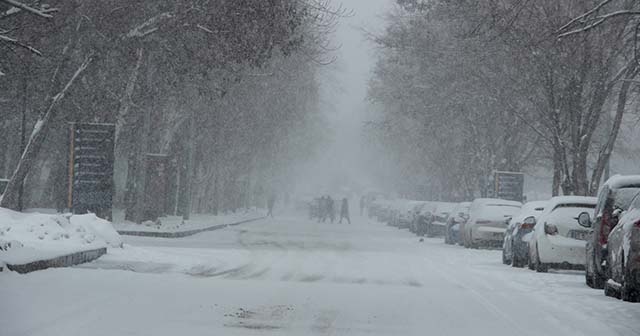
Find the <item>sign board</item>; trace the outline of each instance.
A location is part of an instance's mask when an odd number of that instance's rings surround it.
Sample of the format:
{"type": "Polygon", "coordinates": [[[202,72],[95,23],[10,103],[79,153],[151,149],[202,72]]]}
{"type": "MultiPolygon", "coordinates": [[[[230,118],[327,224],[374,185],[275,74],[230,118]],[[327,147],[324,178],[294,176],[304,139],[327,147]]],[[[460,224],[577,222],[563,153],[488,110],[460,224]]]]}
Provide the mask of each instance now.
{"type": "Polygon", "coordinates": [[[111,219],[112,203],[114,188],[113,176],[114,158],[115,124],[71,123],[70,130],[69,175],[68,206],[74,214],[83,214],[91,212],[102,218],[111,219]]]}
{"type": "Polygon", "coordinates": [[[520,172],[516,172],[494,171],[494,197],[502,199],[522,202],[523,200],[524,174],[520,172]]]}

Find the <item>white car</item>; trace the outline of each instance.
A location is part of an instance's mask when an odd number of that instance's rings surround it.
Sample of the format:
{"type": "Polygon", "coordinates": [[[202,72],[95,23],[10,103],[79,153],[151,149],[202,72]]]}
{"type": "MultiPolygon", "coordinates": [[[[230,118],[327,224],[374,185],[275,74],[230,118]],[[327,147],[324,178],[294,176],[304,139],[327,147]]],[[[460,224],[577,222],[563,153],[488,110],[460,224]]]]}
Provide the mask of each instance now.
{"type": "Polygon", "coordinates": [[[510,220],[504,237],[502,258],[503,264],[511,264],[515,267],[524,267],[528,259],[528,241],[530,237],[538,218],[543,212],[547,203],[546,201],[533,201],[524,204],[519,213],[510,220]]]}
{"type": "Polygon", "coordinates": [[[482,245],[499,247],[502,246],[504,236],[507,226],[507,220],[519,213],[522,206],[521,202],[490,198],[480,198],[474,200],[471,205],[469,213],[469,219],[462,227],[462,240],[465,247],[470,248],[476,248],[482,245]]]}
{"type": "Polygon", "coordinates": [[[546,272],[549,268],[564,269],[584,269],[586,257],[585,245],[592,231],[579,225],[577,218],[583,212],[593,212],[598,199],[594,197],[572,196],[558,196],[550,199],[548,204],[535,225],[529,244],[529,268],[541,272],[546,272]]]}

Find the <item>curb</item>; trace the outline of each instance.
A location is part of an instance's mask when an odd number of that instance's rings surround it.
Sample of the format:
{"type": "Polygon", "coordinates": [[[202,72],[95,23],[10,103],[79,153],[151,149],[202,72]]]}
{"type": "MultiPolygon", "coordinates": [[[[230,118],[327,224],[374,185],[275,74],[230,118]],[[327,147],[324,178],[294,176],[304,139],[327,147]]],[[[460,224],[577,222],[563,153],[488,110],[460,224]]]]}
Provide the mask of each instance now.
{"type": "Polygon", "coordinates": [[[107,248],[96,249],[78,252],[50,259],[40,260],[25,264],[5,264],[6,268],[12,271],[22,274],[28,273],[49,268],[67,267],[83,263],[92,261],[107,253],[107,248]]]}
{"type": "Polygon", "coordinates": [[[199,229],[188,230],[184,231],[168,232],[139,231],[117,231],[120,235],[139,236],[145,237],[166,238],[181,238],[189,236],[208,231],[212,231],[222,229],[229,226],[235,226],[246,223],[256,221],[267,217],[259,217],[255,218],[227,224],[221,224],[199,229]]]}

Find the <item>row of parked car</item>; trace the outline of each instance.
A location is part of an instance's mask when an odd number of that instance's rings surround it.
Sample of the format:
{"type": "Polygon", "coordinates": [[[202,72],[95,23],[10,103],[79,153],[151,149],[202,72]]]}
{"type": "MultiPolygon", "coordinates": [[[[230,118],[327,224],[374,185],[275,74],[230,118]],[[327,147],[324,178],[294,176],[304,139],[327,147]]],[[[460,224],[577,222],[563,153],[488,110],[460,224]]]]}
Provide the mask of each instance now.
{"type": "Polygon", "coordinates": [[[614,176],[604,183],[596,197],[568,196],[558,196],[545,201],[534,201],[525,203],[491,198],[480,198],[470,202],[455,203],[402,200],[377,200],[369,204],[368,215],[395,227],[408,229],[418,235],[432,237],[443,236],[445,243],[462,245],[467,248],[492,247],[502,247],[502,262],[515,267],[527,267],[538,272],[546,272],[550,269],[576,269],[585,270],[585,281],[588,286],[604,290],[606,295],[620,298],[626,301],[640,302],[640,175],[635,176],[614,176]]]}

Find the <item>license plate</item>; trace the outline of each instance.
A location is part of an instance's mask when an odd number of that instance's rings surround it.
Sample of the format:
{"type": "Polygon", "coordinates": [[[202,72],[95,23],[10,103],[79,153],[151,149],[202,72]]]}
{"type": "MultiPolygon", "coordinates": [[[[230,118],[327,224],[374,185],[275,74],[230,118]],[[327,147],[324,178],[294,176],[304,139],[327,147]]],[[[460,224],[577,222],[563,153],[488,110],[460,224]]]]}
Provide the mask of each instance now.
{"type": "Polygon", "coordinates": [[[587,231],[581,231],[573,230],[569,232],[569,237],[574,239],[581,240],[587,240],[589,235],[589,232],[587,231]]]}

